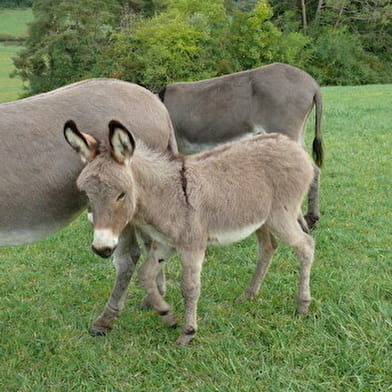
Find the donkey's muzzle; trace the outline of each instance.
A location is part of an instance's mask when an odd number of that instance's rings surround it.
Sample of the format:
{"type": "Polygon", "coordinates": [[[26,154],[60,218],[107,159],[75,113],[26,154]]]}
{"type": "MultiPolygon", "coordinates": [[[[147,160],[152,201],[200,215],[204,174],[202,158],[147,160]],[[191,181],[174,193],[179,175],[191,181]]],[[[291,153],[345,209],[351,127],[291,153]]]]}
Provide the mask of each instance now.
{"type": "Polygon", "coordinates": [[[98,255],[103,258],[107,258],[111,256],[113,253],[115,249],[115,247],[113,248],[109,247],[97,248],[93,246],[92,247],[93,252],[97,254],[98,255]]]}

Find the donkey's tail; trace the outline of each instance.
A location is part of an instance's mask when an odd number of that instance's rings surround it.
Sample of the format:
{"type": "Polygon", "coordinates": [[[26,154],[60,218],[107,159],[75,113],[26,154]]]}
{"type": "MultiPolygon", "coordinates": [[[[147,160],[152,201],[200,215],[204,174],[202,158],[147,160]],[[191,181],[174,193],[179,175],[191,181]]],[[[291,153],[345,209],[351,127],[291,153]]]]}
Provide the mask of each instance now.
{"type": "Polygon", "coordinates": [[[313,99],[315,107],[315,136],[313,142],[312,148],[312,152],[313,158],[319,168],[323,165],[324,154],[323,147],[323,141],[321,127],[322,108],[323,110],[321,92],[319,87],[315,94],[313,99]]]}

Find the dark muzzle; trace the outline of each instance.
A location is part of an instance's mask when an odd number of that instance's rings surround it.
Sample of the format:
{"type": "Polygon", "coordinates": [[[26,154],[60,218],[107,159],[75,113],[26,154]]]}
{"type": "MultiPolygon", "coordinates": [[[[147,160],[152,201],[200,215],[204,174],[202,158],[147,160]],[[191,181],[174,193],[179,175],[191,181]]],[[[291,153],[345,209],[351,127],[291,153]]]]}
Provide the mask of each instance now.
{"type": "Polygon", "coordinates": [[[92,251],[98,255],[103,258],[107,258],[111,256],[113,253],[115,249],[115,247],[113,248],[108,247],[100,248],[99,249],[92,246],[92,251]]]}

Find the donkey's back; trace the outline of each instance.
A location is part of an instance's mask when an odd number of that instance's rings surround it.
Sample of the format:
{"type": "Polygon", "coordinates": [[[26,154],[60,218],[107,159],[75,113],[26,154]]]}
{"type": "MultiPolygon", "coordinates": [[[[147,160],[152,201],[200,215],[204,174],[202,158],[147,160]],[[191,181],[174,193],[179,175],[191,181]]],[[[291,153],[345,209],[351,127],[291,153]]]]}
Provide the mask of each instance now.
{"type": "Polygon", "coordinates": [[[312,163],[308,155],[298,144],[294,143],[286,136],[279,134],[269,134],[225,145],[216,149],[190,157],[186,161],[187,188],[189,201],[200,213],[201,219],[208,225],[209,231],[234,230],[244,230],[244,238],[247,231],[251,232],[273,217],[282,209],[294,216],[298,216],[301,202],[310,185],[313,175],[312,163]]]}

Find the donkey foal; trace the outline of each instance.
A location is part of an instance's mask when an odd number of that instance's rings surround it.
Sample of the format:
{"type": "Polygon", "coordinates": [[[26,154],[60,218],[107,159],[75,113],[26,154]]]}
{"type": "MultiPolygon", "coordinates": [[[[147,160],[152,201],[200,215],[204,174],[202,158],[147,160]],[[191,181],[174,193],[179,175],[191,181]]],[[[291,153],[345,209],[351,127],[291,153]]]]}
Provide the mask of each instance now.
{"type": "Polygon", "coordinates": [[[122,232],[130,223],[143,233],[152,239],[149,255],[139,271],[139,279],[147,294],[145,303],[154,307],[168,325],[173,326],[177,323],[170,306],[164,299],[161,263],[175,251],[179,254],[182,266],[182,292],[185,303],[185,323],[177,344],[187,344],[194,338],[197,328],[197,305],[200,293],[200,276],[207,245],[219,246],[242,240],[256,231],[259,249],[259,258],[255,272],[242,297],[249,298],[256,296],[277,245],[275,235],[292,247],[299,257],[300,277],[297,311],[302,314],[306,313],[311,302],[310,287],[310,273],[314,251],[314,240],[300,228],[303,220],[300,210],[301,202],[312,181],[313,171],[310,159],[299,145],[282,134],[269,134],[231,143],[203,153],[188,157],[157,153],[149,149],[141,142],[136,145],[132,134],[121,124],[115,121],[109,122],[109,145],[99,143],[90,136],[80,132],[71,120],[65,124],[64,130],[67,141],[88,163],[78,178],[77,186],[88,195],[94,218],[93,250],[103,257],[109,257],[116,248],[122,232]]]}

